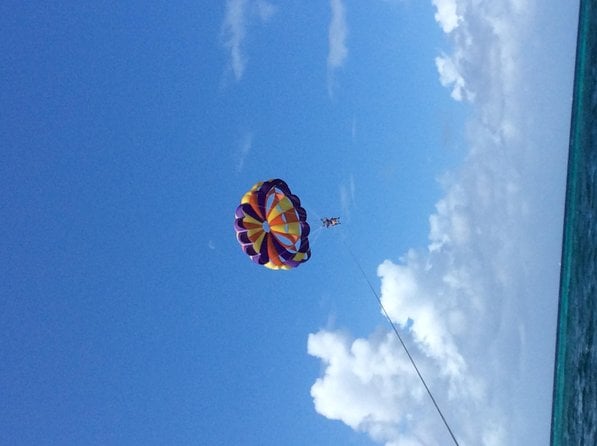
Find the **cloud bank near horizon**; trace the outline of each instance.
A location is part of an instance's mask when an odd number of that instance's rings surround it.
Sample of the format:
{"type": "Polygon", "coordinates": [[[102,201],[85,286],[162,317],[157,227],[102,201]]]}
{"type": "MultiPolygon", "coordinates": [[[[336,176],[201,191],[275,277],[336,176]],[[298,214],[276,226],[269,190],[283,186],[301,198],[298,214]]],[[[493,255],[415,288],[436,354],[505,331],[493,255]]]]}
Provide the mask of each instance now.
{"type": "MultiPolygon", "coordinates": [[[[531,40],[533,27],[540,31],[531,1],[474,2],[463,0],[434,0],[437,21],[454,45],[452,53],[439,56],[436,60],[440,83],[450,89],[454,100],[469,102],[475,111],[467,126],[469,152],[461,168],[443,177],[444,194],[429,219],[429,246],[409,250],[397,263],[387,259],[378,268],[382,302],[404,337],[461,444],[477,445],[544,444],[549,440],[551,386],[564,189],[567,134],[544,129],[547,122],[569,122],[569,104],[557,97],[558,114],[547,114],[536,102],[535,94],[543,92],[540,85],[529,86],[529,60],[522,57],[522,43],[531,40]]],[[[310,389],[318,414],[337,420],[387,446],[434,445],[450,444],[450,438],[392,333],[379,331],[366,338],[353,339],[344,332],[323,330],[308,336],[308,353],[322,361],[325,370],[310,389]]]]}

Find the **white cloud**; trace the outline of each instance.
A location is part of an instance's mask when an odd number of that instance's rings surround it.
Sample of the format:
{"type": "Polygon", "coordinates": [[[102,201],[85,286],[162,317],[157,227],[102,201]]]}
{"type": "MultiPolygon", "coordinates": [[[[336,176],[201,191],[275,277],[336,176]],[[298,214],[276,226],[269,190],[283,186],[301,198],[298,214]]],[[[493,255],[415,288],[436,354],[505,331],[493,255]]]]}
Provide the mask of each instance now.
{"type": "Polygon", "coordinates": [[[330,0],[331,12],[332,14],[329,29],[329,49],[327,63],[328,63],[328,67],[334,69],[342,66],[348,55],[348,50],[346,46],[346,40],[348,32],[346,20],[346,15],[345,6],[341,0],[330,0]]]}
{"type": "Polygon", "coordinates": [[[457,13],[457,0],[432,0],[432,2],[437,9],[437,13],[435,14],[435,18],[442,28],[444,32],[449,33],[455,29],[458,25],[461,19],[461,18],[457,13]]]}
{"type": "Polygon", "coordinates": [[[471,92],[467,91],[464,79],[457,68],[457,64],[451,57],[443,55],[435,58],[436,67],[440,75],[440,81],[443,86],[448,87],[452,87],[452,91],[451,95],[453,99],[460,101],[464,99],[468,99],[472,100],[474,97],[471,92]]]}
{"type": "Polygon", "coordinates": [[[327,61],[328,73],[328,89],[331,93],[333,86],[333,72],[338,68],[342,67],[348,55],[348,49],[346,45],[346,41],[348,33],[348,28],[346,20],[346,11],[345,6],[342,0],[330,0],[331,14],[331,19],[328,32],[329,48],[327,61]]]}
{"type": "MultiPolygon", "coordinates": [[[[398,262],[387,260],[378,266],[382,302],[406,341],[461,445],[548,444],[561,234],[569,115],[569,94],[558,86],[570,87],[574,39],[568,41],[570,53],[560,57],[558,70],[551,70],[551,78],[537,76],[536,60],[549,60],[550,42],[544,42],[547,22],[561,24],[558,19],[537,13],[527,1],[463,1],[433,2],[443,6],[440,23],[453,40],[454,54],[441,56],[436,62],[442,83],[452,89],[452,97],[472,102],[472,116],[467,124],[468,154],[462,166],[441,179],[445,191],[429,221],[429,245],[408,251],[398,262]],[[543,54],[522,56],[522,45],[540,41],[543,54]]],[[[311,390],[316,410],[327,418],[336,419],[386,445],[446,445],[452,442],[412,369],[389,331],[354,340],[346,334],[324,330],[309,336],[308,353],[322,360],[326,368],[311,390]]]]}
{"type": "Polygon", "coordinates": [[[405,265],[396,265],[388,261],[379,266],[378,273],[382,280],[382,302],[392,320],[403,328],[409,328],[410,333],[425,355],[436,360],[440,367],[439,372],[453,380],[452,384],[456,385],[466,371],[466,364],[455,344],[455,340],[449,329],[449,325],[453,312],[457,321],[462,321],[461,313],[452,303],[444,308],[438,307],[435,301],[438,288],[443,288],[443,283],[437,284],[437,278],[430,279],[426,265],[420,264],[416,254],[411,252],[405,265]]]}
{"type": "Polygon", "coordinates": [[[351,209],[355,204],[356,188],[355,184],[354,175],[351,174],[346,182],[342,183],[340,187],[340,198],[341,206],[344,218],[349,218],[350,216],[351,209]]]}
{"type": "MultiPolygon", "coordinates": [[[[410,363],[401,353],[394,337],[388,334],[378,333],[373,335],[368,339],[351,339],[339,332],[321,331],[308,337],[308,353],[322,360],[326,367],[325,375],[317,380],[311,390],[317,411],[328,418],[338,420],[359,431],[368,431],[375,440],[388,441],[397,437],[399,431],[427,417],[421,417],[421,401],[425,396],[410,372],[410,363]]],[[[424,430],[413,432],[408,436],[426,435],[424,430]]],[[[428,416],[427,410],[423,407],[422,411],[428,416]]]]}
{"type": "Polygon", "coordinates": [[[239,174],[244,169],[245,161],[251,150],[253,142],[253,134],[247,131],[242,137],[239,143],[238,148],[236,152],[236,170],[239,174]]]}
{"type": "Polygon", "coordinates": [[[262,22],[266,22],[270,20],[277,11],[277,7],[270,3],[264,0],[257,0],[256,5],[257,13],[260,18],[262,22]]]}
{"type": "Polygon", "coordinates": [[[225,48],[230,51],[230,58],[229,63],[235,78],[238,81],[242,78],[247,64],[247,58],[244,48],[244,44],[247,34],[247,29],[251,24],[253,15],[259,17],[262,22],[268,22],[276,11],[276,7],[264,0],[258,0],[254,2],[250,0],[227,0],[226,5],[225,17],[222,27],[222,33],[225,48]]]}
{"type": "Polygon", "coordinates": [[[457,100],[465,99],[471,101],[476,100],[478,95],[486,95],[481,102],[486,103],[497,100],[493,95],[510,95],[514,85],[520,85],[517,78],[522,56],[521,46],[527,31],[525,21],[532,16],[532,0],[475,1],[471,0],[433,0],[438,10],[436,18],[444,31],[449,34],[454,43],[454,52],[450,55],[444,54],[436,58],[436,66],[440,75],[440,82],[445,86],[453,85],[452,97],[457,100]],[[461,11],[463,15],[457,15],[455,11],[461,11]]]}
{"type": "Polygon", "coordinates": [[[246,63],[246,57],[243,52],[242,44],[246,36],[246,6],[247,0],[228,0],[226,4],[226,10],[224,22],[222,28],[225,39],[224,45],[230,52],[230,64],[236,80],[240,80],[245,69],[246,63]]]}

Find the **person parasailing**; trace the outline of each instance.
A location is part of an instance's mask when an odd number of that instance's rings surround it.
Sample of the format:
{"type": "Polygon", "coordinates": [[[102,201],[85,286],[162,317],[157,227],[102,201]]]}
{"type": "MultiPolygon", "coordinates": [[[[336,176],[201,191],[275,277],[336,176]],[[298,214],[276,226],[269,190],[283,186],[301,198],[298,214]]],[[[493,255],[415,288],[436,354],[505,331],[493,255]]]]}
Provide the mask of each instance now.
{"type": "Polygon", "coordinates": [[[325,228],[336,226],[340,224],[341,224],[340,219],[340,217],[323,217],[325,218],[321,218],[322,224],[325,228]]]}

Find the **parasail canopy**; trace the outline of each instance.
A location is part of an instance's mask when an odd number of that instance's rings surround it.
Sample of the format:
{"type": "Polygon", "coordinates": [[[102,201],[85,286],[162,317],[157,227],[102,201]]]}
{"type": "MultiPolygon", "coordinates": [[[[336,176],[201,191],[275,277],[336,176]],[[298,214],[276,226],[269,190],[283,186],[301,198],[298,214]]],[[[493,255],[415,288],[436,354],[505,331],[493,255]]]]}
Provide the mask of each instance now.
{"type": "Polygon", "coordinates": [[[308,238],[310,227],[306,220],[307,216],[305,209],[301,205],[299,197],[292,194],[287,184],[282,179],[272,179],[267,181],[257,183],[242,197],[241,202],[235,213],[235,227],[237,238],[241,245],[244,252],[256,263],[272,269],[289,269],[294,268],[307,261],[311,255],[308,238]]]}

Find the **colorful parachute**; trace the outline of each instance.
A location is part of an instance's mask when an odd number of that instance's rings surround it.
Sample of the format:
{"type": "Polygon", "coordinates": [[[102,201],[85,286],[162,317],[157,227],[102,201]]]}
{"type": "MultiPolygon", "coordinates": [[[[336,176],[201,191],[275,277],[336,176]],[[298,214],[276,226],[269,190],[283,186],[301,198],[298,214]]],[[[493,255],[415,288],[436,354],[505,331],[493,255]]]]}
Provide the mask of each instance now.
{"type": "Polygon", "coordinates": [[[274,179],[258,183],[242,197],[241,203],[237,208],[235,214],[235,228],[237,236],[243,250],[254,262],[272,269],[290,269],[298,266],[309,259],[311,255],[308,238],[310,227],[306,220],[306,211],[301,207],[299,198],[292,194],[287,184],[282,179],[274,179]]]}

